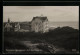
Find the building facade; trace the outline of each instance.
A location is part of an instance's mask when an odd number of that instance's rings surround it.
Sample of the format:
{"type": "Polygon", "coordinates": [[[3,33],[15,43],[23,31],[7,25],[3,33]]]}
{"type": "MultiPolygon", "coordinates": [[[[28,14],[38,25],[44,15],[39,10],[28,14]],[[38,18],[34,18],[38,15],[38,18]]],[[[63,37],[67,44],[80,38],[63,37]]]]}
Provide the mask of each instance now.
{"type": "Polygon", "coordinates": [[[10,20],[9,18],[7,23],[6,23],[4,27],[4,31],[8,31],[7,32],[11,31],[12,27],[11,23],[10,25],[10,20]]]}
{"type": "Polygon", "coordinates": [[[35,17],[34,16],[31,22],[31,31],[38,32],[43,32],[41,33],[48,32],[48,28],[49,30],[48,25],[48,21],[47,17],[39,16],[35,17]]]}
{"type": "Polygon", "coordinates": [[[20,30],[20,26],[19,21],[16,25],[15,23],[15,31],[19,31],[20,30]]]}

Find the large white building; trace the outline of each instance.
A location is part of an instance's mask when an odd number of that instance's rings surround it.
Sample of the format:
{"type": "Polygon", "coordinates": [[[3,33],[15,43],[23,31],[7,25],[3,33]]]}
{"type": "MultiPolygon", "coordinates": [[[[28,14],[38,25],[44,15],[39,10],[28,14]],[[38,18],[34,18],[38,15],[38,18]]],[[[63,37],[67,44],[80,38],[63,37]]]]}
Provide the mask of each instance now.
{"type": "Polygon", "coordinates": [[[38,32],[43,32],[41,33],[48,32],[49,27],[48,26],[48,21],[47,17],[41,16],[36,16],[35,18],[34,16],[31,22],[31,31],[38,32]]]}

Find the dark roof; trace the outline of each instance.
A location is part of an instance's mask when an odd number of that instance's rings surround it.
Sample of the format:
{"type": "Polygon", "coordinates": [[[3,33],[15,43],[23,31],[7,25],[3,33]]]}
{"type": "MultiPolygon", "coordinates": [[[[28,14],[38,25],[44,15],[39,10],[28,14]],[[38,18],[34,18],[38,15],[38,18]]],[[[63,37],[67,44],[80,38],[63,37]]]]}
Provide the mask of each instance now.
{"type": "Polygon", "coordinates": [[[39,19],[43,21],[48,20],[47,17],[33,17],[32,21],[36,19],[39,19]]]}

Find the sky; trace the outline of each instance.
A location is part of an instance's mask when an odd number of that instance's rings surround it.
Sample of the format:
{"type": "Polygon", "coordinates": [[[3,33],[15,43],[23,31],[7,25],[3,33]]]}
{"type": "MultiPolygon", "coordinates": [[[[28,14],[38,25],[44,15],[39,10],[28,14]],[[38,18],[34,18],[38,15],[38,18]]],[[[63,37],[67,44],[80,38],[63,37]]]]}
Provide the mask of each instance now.
{"type": "Polygon", "coordinates": [[[34,18],[33,17],[37,16],[41,16],[42,13],[44,15],[42,16],[47,16],[48,20],[52,22],[59,22],[72,21],[70,22],[74,21],[78,22],[79,20],[79,6],[3,6],[3,22],[7,22],[8,18],[13,22],[17,22],[18,21],[19,22],[30,21],[34,18]]]}

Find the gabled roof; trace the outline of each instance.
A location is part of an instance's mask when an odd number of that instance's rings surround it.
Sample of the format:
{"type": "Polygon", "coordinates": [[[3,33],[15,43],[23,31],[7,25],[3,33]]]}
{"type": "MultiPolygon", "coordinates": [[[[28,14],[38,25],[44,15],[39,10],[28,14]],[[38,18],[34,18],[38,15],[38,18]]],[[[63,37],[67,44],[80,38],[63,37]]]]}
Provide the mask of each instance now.
{"type": "MultiPolygon", "coordinates": [[[[15,23],[8,23],[13,27],[15,27],[15,23]]],[[[9,22],[7,22],[2,25],[4,26],[9,22]]]]}
{"type": "Polygon", "coordinates": [[[46,19],[48,21],[47,17],[40,17],[36,16],[38,17],[33,17],[32,21],[36,19],[39,19],[43,21],[43,23],[46,19]]]}

